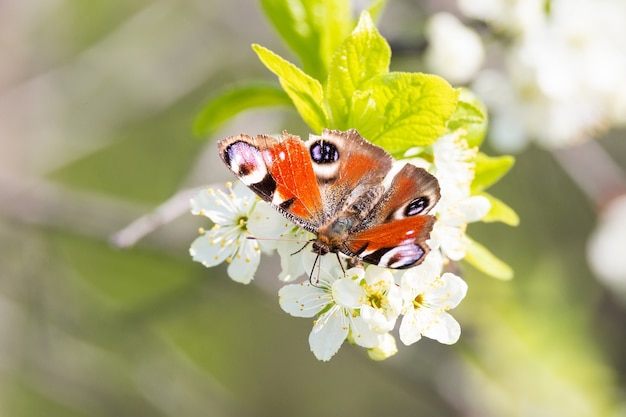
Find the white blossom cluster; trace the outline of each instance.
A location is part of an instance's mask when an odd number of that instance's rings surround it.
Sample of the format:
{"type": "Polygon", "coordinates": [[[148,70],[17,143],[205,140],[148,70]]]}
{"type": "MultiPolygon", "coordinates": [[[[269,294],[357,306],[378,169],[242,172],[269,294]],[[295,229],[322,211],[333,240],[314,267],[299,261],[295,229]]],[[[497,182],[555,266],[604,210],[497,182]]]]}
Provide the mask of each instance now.
{"type": "Polygon", "coordinates": [[[459,276],[444,270],[449,261],[463,259],[467,244],[465,230],[468,223],[480,220],[490,209],[490,202],[484,197],[470,195],[470,186],[474,176],[476,149],[469,149],[461,131],[441,137],[432,147],[432,162],[417,158],[401,160],[397,163],[412,163],[426,168],[439,179],[441,198],[431,212],[437,219],[429,241],[431,251],[420,265],[406,270],[385,269],[374,265],[351,267],[340,265],[333,254],[318,260],[318,266],[312,273],[316,255],[303,246],[313,235],[295,226],[239,182],[233,188],[229,183],[227,192],[210,189],[201,192],[191,200],[192,214],[207,216],[215,225],[209,230],[201,230],[200,235],[191,245],[190,252],[194,260],[211,267],[227,261],[227,274],[236,282],[249,283],[253,278],[263,253],[279,253],[282,270],[278,278],[287,283],[279,292],[279,302],[283,310],[293,316],[313,318],[313,328],[309,337],[310,349],[319,360],[329,360],[346,340],[365,348],[372,359],[381,360],[397,353],[396,342],[392,332],[396,330],[402,343],[409,346],[424,336],[448,345],[455,343],[460,335],[460,325],[447,311],[456,307],[466,295],[467,285],[459,276]],[[252,236],[263,239],[248,239],[252,236]]]}
{"type": "Polygon", "coordinates": [[[521,150],[531,139],[549,148],[571,145],[590,138],[608,128],[626,123],[626,9],[626,3],[622,0],[458,0],[458,6],[465,19],[486,23],[486,28],[476,31],[451,14],[441,13],[433,15],[427,28],[430,47],[425,56],[430,69],[452,82],[470,84],[472,89],[490,108],[491,122],[491,138],[495,146],[506,152],[521,150]]]}

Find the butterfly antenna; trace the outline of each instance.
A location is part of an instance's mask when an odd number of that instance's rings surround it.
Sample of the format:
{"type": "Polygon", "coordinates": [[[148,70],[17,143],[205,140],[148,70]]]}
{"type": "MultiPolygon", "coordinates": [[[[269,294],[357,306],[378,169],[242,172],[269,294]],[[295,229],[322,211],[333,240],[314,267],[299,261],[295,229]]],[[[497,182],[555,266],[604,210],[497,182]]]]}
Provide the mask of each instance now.
{"type": "MultiPolygon", "coordinates": [[[[252,240],[262,241],[285,242],[294,242],[299,243],[303,241],[302,239],[297,239],[275,238],[265,238],[248,235],[245,239],[252,240]]],[[[292,254],[292,255],[297,253],[304,249],[312,240],[308,240],[302,248],[292,254]]]]}

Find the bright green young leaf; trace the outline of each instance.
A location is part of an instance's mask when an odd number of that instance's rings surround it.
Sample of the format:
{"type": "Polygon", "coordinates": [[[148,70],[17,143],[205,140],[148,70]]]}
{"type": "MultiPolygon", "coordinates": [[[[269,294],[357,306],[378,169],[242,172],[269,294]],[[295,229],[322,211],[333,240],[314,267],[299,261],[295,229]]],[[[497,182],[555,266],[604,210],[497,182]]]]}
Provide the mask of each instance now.
{"type": "Polygon", "coordinates": [[[197,136],[204,137],[208,137],[225,122],[239,113],[252,108],[275,106],[294,106],[288,95],[277,84],[273,84],[257,82],[237,85],[223,92],[215,97],[206,104],[197,117],[194,124],[194,132],[197,136]]]}
{"type": "Polygon", "coordinates": [[[330,113],[332,127],[343,130],[350,128],[349,119],[352,99],[354,92],[361,89],[364,83],[376,76],[388,73],[391,54],[391,49],[386,41],[377,30],[368,12],[363,12],[356,28],[341,44],[333,56],[329,70],[328,81],[326,87],[326,97],[330,113]]]}
{"type": "Polygon", "coordinates": [[[318,81],[308,75],[291,63],[287,61],[268,49],[256,44],[252,47],[262,62],[267,68],[278,76],[280,84],[292,100],[294,105],[303,119],[311,128],[315,132],[320,133],[322,129],[328,126],[326,114],[324,108],[323,86],[318,81]]]}
{"type": "Polygon", "coordinates": [[[491,157],[479,152],[476,161],[475,176],[472,185],[472,193],[476,193],[486,189],[495,183],[511,169],[515,161],[514,157],[510,156],[491,157]]]}
{"type": "Polygon", "coordinates": [[[411,147],[429,145],[446,132],[446,123],[457,107],[457,90],[453,89],[445,80],[435,75],[393,72],[373,78],[365,85],[363,91],[357,91],[353,97],[350,125],[358,130],[364,137],[382,147],[394,155],[402,154],[411,147]]]}
{"type": "Polygon", "coordinates": [[[342,0],[261,0],[261,6],[269,19],[282,38],[297,55],[301,60],[304,71],[319,80],[326,80],[328,67],[335,50],[352,29],[353,24],[351,2],[342,0]]]}
{"type": "Polygon", "coordinates": [[[487,110],[483,103],[478,98],[475,94],[466,88],[461,88],[457,107],[454,113],[451,117],[448,123],[448,130],[453,131],[459,129],[464,129],[467,133],[466,138],[470,147],[480,146],[486,134],[488,125],[487,114],[487,110]]]}
{"type": "Polygon", "coordinates": [[[515,211],[509,206],[489,193],[483,192],[478,194],[488,199],[491,204],[491,209],[483,219],[480,219],[484,222],[501,222],[514,227],[519,225],[520,218],[515,211]]]}
{"type": "Polygon", "coordinates": [[[508,280],[513,278],[513,271],[511,267],[499,259],[485,247],[467,237],[470,243],[467,250],[464,260],[469,263],[477,269],[497,279],[508,280]]]}

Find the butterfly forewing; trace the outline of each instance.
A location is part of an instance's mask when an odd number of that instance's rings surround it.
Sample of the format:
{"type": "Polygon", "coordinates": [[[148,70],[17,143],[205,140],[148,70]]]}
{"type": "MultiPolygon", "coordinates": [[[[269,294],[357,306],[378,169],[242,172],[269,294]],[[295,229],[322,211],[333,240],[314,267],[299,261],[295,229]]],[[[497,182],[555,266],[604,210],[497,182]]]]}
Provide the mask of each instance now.
{"type": "Polygon", "coordinates": [[[321,195],[310,160],[308,150],[302,141],[297,137],[285,133],[278,144],[263,151],[265,160],[274,176],[277,186],[272,203],[298,217],[311,221],[317,222],[323,217],[323,211],[321,195]]]}
{"type": "Polygon", "coordinates": [[[242,135],[230,137],[220,142],[219,147],[222,158],[226,164],[237,176],[245,184],[264,200],[268,202],[297,224],[311,231],[321,220],[323,216],[323,207],[321,195],[306,147],[302,141],[296,137],[285,133],[281,139],[265,135],[260,135],[253,138],[246,135],[242,135]]]}
{"type": "Polygon", "coordinates": [[[355,129],[344,132],[325,129],[321,136],[312,135],[306,144],[309,148],[313,166],[320,186],[351,190],[360,186],[367,187],[380,184],[391,168],[394,159],[383,149],[368,142],[361,137],[355,129]]]}

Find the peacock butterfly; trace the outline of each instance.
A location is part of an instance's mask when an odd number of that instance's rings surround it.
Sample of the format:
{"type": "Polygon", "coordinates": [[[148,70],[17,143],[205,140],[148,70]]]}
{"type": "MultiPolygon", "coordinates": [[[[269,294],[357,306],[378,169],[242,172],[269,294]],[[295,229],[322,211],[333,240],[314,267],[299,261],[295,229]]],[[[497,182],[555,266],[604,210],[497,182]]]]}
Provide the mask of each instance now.
{"type": "Polygon", "coordinates": [[[329,253],[340,253],[382,267],[401,269],[412,267],[422,262],[430,249],[426,243],[436,218],[428,213],[441,197],[437,179],[422,168],[407,164],[394,174],[390,172],[395,161],[385,150],[364,140],[356,130],[341,131],[325,129],[320,136],[310,135],[309,141],[303,141],[297,136],[284,132],[280,138],[264,135],[253,137],[242,134],[226,138],[218,143],[220,156],[231,171],[254,192],[292,222],[317,236],[312,242],[312,251],[320,256],[329,253]]]}

